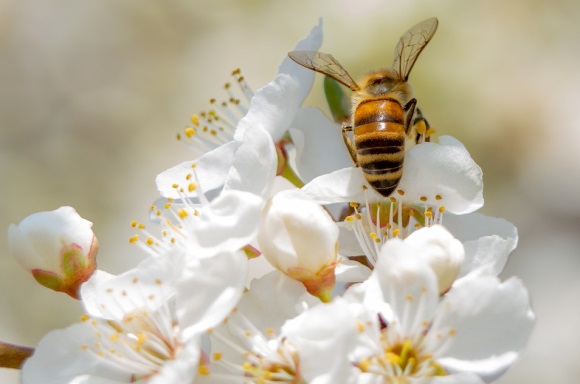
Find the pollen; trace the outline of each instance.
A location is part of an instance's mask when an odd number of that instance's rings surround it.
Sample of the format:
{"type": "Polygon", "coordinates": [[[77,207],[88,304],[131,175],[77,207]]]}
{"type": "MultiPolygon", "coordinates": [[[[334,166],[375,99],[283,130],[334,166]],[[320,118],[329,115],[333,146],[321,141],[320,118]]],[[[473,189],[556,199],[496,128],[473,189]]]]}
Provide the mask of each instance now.
{"type": "Polygon", "coordinates": [[[200,364],[198,367],[198,373],[202,376],[206,376],[210,374],[210,371],[209,366],[200,364]]]}
{"type": "Polygon", "coordinates": [[[199,126],[199,116],[197,114],[193,114],[190,119],[193,125],[194,124],[195,126],[199,126]]]}

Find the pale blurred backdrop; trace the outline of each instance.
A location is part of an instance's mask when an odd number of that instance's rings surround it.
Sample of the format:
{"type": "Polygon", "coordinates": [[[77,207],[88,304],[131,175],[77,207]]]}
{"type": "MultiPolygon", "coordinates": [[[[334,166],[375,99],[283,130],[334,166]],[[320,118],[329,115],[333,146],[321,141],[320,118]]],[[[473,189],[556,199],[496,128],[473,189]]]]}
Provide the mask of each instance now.
{"type": "MultiPolygon", "coordinates": [[[[206,108],[210,97],[224,98],[222,85],[237,66],[255,90],[271,80],[282,58],[323,16],[325,37],[322,50],[334,54],[355,78],[368,69],[389,66],[398,37],[412,25],[432,15],[440,18],[439,30],[410,75],[422,110],[439,133],[453,135],[463,142],[484,171],[485,214],[507,218],[519,227],[520,241],[503,276],[521,276],[530,291],[539,321],[520,361],[499,382],[503,384],[580,383],[580,115],[580,2],[574,0],[414,1],[402,0],[233,1],[145,1],[1,0],[0,9],[0,232],[34,212],[70,205],[91,222],[100,242],[99,267],[115,274],[134,266],[141,256],[126,240],[134,233],[129,224],[132,219],[147,221],[147,208],[157,196],[154,181],[155,174],[188,158],[191,153],[174,139],[193,113],[206,108]]],[[[34,346],[47,331],[74,323],[82,312],[77,302],[39,286],[7,254],[6,235],[0,236],[0,340],[34,346]]],[[[321,90],[322,76],[317,76],[315,87],[306,104],[324,107],[321,90]]],[[[18,371],[0,370],[0,383],[18,383],[18,371]]]]}

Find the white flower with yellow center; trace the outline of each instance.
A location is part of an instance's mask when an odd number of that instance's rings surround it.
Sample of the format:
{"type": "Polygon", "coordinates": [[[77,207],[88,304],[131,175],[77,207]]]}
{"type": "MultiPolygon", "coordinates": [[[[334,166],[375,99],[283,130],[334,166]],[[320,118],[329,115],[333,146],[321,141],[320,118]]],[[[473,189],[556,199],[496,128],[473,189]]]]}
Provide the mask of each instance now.
{"type": "Polygon", "coordinates": [[[191,383],[197,375],[199,362],[203,358],[201,336],[204,331],[220,323],[230,312],[242,294],[247,261],[244,255],[226,252],[194,263],[186,264],[182,255],[170,254],[163,258],[153,257],[146,260],[136,268],[118,276],[112,276],[100,271],[82,287],[81,295],[87,314],[83,316],[81,322],[66,329],[51,332],[42,339],[32,357],[27,360],[23,368],[23,383],[46,383],[81,382],[118,383],[142,382],[155,383],[191,383]]]}
{"type": "Polygon", "coordinates": [[[355,368],[348,362],[348,357],[355,344],[357,331],[356,324],[349,312],[345,302],[326,304],[322,305],[319,300],[309,295],[301,284],[276,271],[253,281],[249,291],[245,293],[236,310],[226,323],[211,332],[212,348],[211,361],[207,368],[203,383],[263,383],[274,382],[300,384],[311,383],[318,384],[329,383],[353,383],[355,368]]]}
{"type": "Polygon", "coordinates": [[[528,295],[520,280],[512,278],[502,283],[496,277],[471,275],[456,284],[440,300],[439,283],[433,268],[416,255],[420,250],[398,239],[388,240],[381,252],[385,256],[380,258],[371,276],[365,283],[352,287],[344,297],[352,303],[351,311],[357,317],[360,331],[358,344],[352,355],[352,363],[359,368],[359,383],[474,383],[489,382],[496,379],[514,362],[530,333],[534,322],[534,315],[530,307],[528,295]]]}

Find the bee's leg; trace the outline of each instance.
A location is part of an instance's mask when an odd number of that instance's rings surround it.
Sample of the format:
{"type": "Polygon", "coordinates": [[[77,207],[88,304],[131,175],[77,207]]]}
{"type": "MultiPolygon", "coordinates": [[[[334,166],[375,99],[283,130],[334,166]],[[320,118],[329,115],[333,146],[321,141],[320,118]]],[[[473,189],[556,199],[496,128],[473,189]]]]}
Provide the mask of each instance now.
{"type": "Polygon", "coordinates": [[[418,143],[425,141],[430,141],[429,137],[425,135],[430,130],[430,125],[423,115],[420,109],[417,106],[415,116],[413,119],[412,124],[413,130],[415,134],[415,142],[418,143]]]}
{"type": "Polygon", "coordinates": [[[405,120],[405,133],[408,134],[409,132],[410,127],[412,126],[411,121],[412,123],[413,116],[417,102],[416,98],[412,98],[403,108],[406,113],[405,120]]]}
{"type": "Polygon", "coordinates": [[[347,123],[343,123],[342,128],[342,135],[344,142],[351,157],[354,163],[358,168],[359,165],[357,161],[356,150],[356,149],[353,143],[347,134],[347,132],[352,132],[352,126],[348,125],[345,124],[347,123]]]}

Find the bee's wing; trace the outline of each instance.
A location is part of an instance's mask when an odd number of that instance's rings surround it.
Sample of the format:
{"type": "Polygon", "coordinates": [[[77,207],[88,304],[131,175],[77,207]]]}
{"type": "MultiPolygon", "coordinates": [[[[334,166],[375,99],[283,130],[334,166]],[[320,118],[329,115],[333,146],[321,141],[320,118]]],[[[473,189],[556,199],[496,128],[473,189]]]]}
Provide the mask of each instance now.
{"type": "Polygon", "coordinates": [[[360,90],[358,86],[343,67],[339,63],[332,55],[314,51],[294,51],[288,53],[288,56],[297,63],[305,67],[324,74],[346,86],[354,91],[360,90]]]}
{"type": "Polygon", "coordinates": [[[403,35],[401,37],[395,51],[395,58],[392,65],[392,69],[396,72],[401,80],[406,81],[413,66],[419,55],[434,35],[438,25],[438,20],[435,18],[430,18],[414,26],[403,35]]]}

